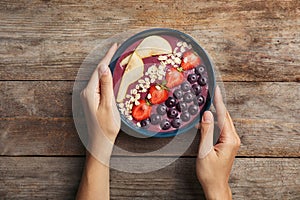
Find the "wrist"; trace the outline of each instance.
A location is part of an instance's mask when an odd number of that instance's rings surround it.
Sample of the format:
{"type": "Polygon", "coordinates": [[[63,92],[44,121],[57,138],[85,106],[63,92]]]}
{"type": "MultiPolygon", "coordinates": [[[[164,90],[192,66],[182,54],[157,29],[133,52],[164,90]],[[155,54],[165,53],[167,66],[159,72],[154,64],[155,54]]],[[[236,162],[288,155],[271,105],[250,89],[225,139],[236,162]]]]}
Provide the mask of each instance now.
{"type": "Polygon", "coordinates": [[[203,188],[205,195],[206,199],[209,200],[231,200],[232,198],[231,190],[228,184],[224,184],[224,185],[216,187],[211,187],[203,188]]]}
{"type": "Polygon", "coordinates": [[[94,137],[90,142],[87,147],[87,151],[88,151],[87,157],[92,157],[103,164],[109,166],[110,160],[112,154],[114,143],[114,141],[112,141],[106,137],[100,134],[97,134],[98,137],[94,137]]]}

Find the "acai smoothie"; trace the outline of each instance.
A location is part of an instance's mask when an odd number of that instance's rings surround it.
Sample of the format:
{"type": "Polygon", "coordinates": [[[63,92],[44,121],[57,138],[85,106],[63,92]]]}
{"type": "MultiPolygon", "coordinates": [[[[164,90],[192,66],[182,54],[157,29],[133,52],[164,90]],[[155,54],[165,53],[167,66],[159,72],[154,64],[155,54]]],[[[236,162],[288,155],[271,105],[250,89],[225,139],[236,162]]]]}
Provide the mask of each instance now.
{"type": "Polygon", "coordinates": [[[152,132],[163,133],[177,130],[185,127],[195,119],[203,108],[208,98],[208,89],[209,79],[206,66],[199,55],[194,50],[190,44],[175,37],[167,35],[161,35],[157,36],[151,36],[137,41],[130,45],[121,55],[116,62],[113,74],[114,89],[114,93],[117,99],[118,108],[121,114],[126,118],[127,122],[131,124],[138,129],[145,129],[152,132]]]}

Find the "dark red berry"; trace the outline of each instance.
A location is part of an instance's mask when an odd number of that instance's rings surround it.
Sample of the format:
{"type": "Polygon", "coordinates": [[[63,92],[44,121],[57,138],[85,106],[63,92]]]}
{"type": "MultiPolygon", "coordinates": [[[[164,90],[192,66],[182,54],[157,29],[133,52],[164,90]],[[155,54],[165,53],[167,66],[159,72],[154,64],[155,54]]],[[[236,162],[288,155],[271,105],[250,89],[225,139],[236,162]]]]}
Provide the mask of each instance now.
{"type": "Polygon", "coordinates": [[[196,82],[197,82],[198,76],[195,74],[189,74],[187,78],[188,81],[192,84],[196,82]]]}
{"type": "Polygon", "coordinates": [[[203,86],[207,84],[207,79],[204,77],[200,76],[197,81],[200,86],[203,86]]]}
{"type": "Polygon", "coordinates": [[[194,93],[192,94],[199,95],[201,92],[201,86],[197,84],[193,84],[195,85],[192,85],[192,90],[190,90],[194,93]]]}
{"type": "Polygon", "coordinates": [[[205,98],[201,95],[199,96],[198,97],[194,99],[194,103],[199,106],[202,106],[205,102],[205,98]]]}
{"type": "Polygon", "coordinates": [[[164,119],[160,124],[161,129],[164,130],[168,130],[171,126],[171,124],[169,120],[168,119],[164,119]]]}
{"type": "Polygon", "coordinates": [[[174,128],[179,128],[181,124],[181,122],[182,122],[180,118],[176,118],[171,121],[171,126],[174,128]]]}
{"type": "Polygon", "coordinates": [[[170,118],[174,118],[178,116],[178,111],[174,108],[170,108],[167,112],[167,116],[170,118]]]}
{"type": "Polygon", "coordinates": [[[140,123],[142,128],[148,128],[150,123],[149,119],[144,119],[146,120],[142,120],[140,123]]]}
{"type": "Polygon", "coordinates": [[[176,99],[174,97],[170,97],[166,100],[165,105],[168,107],[174,107],[176,104],[176,99]]]}

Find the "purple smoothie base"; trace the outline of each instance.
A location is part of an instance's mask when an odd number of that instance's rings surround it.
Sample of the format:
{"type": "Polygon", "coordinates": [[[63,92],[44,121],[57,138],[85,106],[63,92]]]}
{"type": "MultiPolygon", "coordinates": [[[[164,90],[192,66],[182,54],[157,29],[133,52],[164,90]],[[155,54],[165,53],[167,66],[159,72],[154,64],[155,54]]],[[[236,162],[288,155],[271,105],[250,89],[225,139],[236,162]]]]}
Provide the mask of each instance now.
{"type": "MultiPolygon", "coordinates": [[[[123,59],[134,51],[137,46],[141,43],[142,39],[137,41],[131,45],[125,50],[117,61],[114,69],[113,76],[114,88],[114,92],[115,96],[117,96],[120,84],[121,78],[125,69],[125,67],[120,66],[120,63],[123,59]]],[[[147,129],[148,131],[157,132],[155,133],[162,132],[168,132],[176,130],[185,127],[195,119],[199,115],[197,114],[195,115],[191,115],[191,119],[187,122],[183,122],[179,128],[174,128],[172,127],[167,130],[162,130],[159,125],[154,125],[150,124],[150,125],[147,129]]],[[[158,56],[154,56],[143,59],[144,65],[144,74],[148,69],[148,68],[154,64],[160,65],[160,61],[157,60],[158,56]]],[[[168,41],[173,49],[176,47],[177,42],[183,41],[175,37],[162,35],[162,37],[168,41]]],[[[204,85],[206,86],[201,86],[201,95],[205,98],[205,102],[208,95],[208,84],[204,85]]],[[[128,88],[126,94],[130,94],[130,90],[135,88],[137,82],[131,84],[128,88]]],[[[194,73],[194,70],[183,71],[186,80],[188,75],[194,73]]],[[[134,127],[139,128],[136,124],[139,121],[133,120],[131,121],[126,118],[126,120],[134,126],[134,127]]],[[[173,91],[180,87],[180,85],[173,88],[169,90],[169,96],[173,96],[173,91]]],[[[151,114],[157,114],[156,109],[158,105],[152,105],[152,110],[151,114]]],[[[208,79],[207,70],[205,67],[205,72],[201,74],[208,79]]],[[[145,99],[147,92],[141,94],[141,99],[145,99]]],[[[199,106],[199,110],[198,113],[202,110],[205,104],[199,106]]],[[[165,113],[162,117],[162,119],[168,118],[165,113]]],[[[188,106],[194,104],[192,101],[191,103],[187,103],[188,106]]],[[[171,65],[167,65],[167,69],[171,67],[171,65]]],[[[162,83],[158,79],[156,83],[162,83]]],[[[144,75],[141,79],[148,77],[144,75]]],[[[179,111],[179,116],[181,114],[179,111]]]]}

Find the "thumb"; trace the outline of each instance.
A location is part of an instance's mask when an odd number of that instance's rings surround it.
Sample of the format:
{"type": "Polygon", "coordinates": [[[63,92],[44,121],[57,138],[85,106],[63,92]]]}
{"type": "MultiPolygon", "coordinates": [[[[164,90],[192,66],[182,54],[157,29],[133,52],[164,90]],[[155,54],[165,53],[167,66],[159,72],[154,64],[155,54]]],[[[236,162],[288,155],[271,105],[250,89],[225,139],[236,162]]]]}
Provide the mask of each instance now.
{"type": "Polygon", "coordinates": [[[113,96],[113,84],[112,75],[110,70],[108,66],[103,64],[100,64],[99,72],[100,82],[100,105],[102,104],[106,106],[110,105],[112,104],[113,96]]]}
{"type": "Polygon", "coordinates": [[[107,105],[112,105],[113,93],[113,86],[112,75],[110,70],[108,66],[110,62],[118,47],[116,43],[114,44],[113,44],[104,57],[100,62],[98,68],[98,74],[100,85],[100,103],[99,107],[102,104],[106,106],[107,105]]]}
{"type": "Polygon", "coordinates": [[[213,148],[214,123],[214,119],[212,113],[209,111],[205,111],[202,118],[201,125],[201,130],[200,143],[199,147],[198,156],[200,159],[206,157],[210,152],[213,148]]]}

